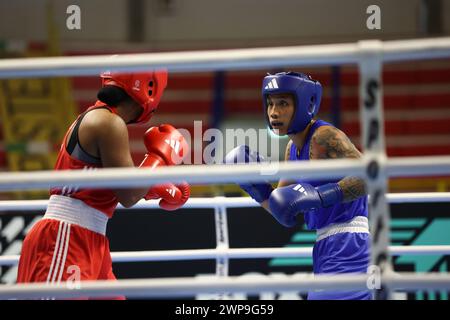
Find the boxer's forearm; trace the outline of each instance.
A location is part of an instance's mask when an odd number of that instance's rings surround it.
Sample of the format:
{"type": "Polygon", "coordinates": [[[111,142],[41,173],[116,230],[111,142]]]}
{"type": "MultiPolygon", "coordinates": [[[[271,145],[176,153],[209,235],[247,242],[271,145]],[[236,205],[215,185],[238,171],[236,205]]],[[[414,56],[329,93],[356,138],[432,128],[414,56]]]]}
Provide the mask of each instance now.
{"type": "MultiPolygon", "coordinates": [[[[320,127],[314,134],[310,146],[310,159],[356,159],[361,157],[361,154],[346,135],[338,129],[330,126],[320,127]]],[[[349,202],[357,199],[367,194],[367,192],[364,180],[358,177],[350,176],[344,178],[338,182],[339,186],[342,190],[343,193],[342,202],[349,202]]]]}
{"type": "Polygon", "coordinates": [[[358,177],[346,177],[338,182],[339,185],[343,193],[343,202],[349,202],[357,199],[367,194],[367,190],[364,179],[362,179],[358,177]]]}

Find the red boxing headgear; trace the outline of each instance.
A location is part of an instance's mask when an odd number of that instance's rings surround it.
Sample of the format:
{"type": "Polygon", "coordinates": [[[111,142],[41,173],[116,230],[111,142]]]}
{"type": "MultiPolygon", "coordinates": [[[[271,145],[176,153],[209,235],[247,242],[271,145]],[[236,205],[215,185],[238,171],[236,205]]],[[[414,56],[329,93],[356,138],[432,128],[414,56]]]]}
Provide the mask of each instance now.
{"type": "Polygon", "coordinates": [[[140,123],[148,122],[150,120],[162,97],[163,92],[167,85],[168,74],[167,70],[159,70],[155,71],[142,73],[116,73],[108,71],[101,73],[102,82],[102,86],[113,85],[121,88],[134,100],[142,106],[143,112],[135,122],[140,123]]]}

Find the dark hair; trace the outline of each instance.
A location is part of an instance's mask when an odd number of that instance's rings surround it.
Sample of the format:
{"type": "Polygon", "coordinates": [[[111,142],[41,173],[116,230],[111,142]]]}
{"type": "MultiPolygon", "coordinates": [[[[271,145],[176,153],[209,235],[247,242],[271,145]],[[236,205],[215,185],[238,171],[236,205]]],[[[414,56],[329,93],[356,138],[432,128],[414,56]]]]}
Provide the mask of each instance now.
{"type": "Polygon", "coordinates": [[[117,86],[107,85],[99,90],[97,94],[97,98],[101,101],[105,103],[110,106],[115,106],[124,101],[127,100],[131,99],[125,91],[117,86]]]}

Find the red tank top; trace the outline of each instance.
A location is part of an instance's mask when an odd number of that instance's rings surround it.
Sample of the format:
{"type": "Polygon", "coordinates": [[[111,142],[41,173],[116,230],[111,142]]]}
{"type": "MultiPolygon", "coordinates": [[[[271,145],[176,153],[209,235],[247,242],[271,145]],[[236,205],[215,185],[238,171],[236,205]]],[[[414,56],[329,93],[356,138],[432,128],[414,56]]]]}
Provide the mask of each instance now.
{"type": "MultiPolygon", "coordinates": [[[[89,206],[98,210],[106,214],[110,218],[111,218],[118,203],[118,201],[113,191],[109,189],[82,189],[74,187],[65,187],[61,188],[53,188],[49,191],[51,195],[61,195],[78,199],[84,202],[89,206]]],[[[70,127],[66,133],[61,146],[55,166],[54,170],[95,170],[102,167],[101,163],[98,165],[87,163],[75,158],[67,152],[66,147],[69,132],[76,125],[78,118],[82,115],[79,115],[77,119],[70,127]]],[[[115,110],[104,104],[99,102],[98,102],[93,106],[89,107],[87,111],[98,108],[106,108],[115,114],[115,110]]]]}

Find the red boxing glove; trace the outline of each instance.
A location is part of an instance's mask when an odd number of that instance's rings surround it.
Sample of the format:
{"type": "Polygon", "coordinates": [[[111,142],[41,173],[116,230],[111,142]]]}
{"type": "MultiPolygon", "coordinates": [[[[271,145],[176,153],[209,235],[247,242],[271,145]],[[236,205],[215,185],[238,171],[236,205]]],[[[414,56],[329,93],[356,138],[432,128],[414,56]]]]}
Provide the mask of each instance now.
{"type": "Polygon", "coordinates": [[[154,168],[160,165],[176,165],[181,163],[184,157],[189,152],[189,147],[184,137],[177,129],[172,126],[167,124],[163,124],[158,127],[152,127],[147,130],[144,135],[144,141],[146,148],[148,151],[143,161],[140,166],[150,167],[154,168]]]}
{"type": "MultiPolygon", "coordinates": [[[[139,167],[149,167],[153,169],[158,166],[180,164],[184,156],[188,153],[189,147],[185,139],[177,129],[170,125],[166,124],[157,127],[153,127],[147,130],[144,136],[144,142],[148,152],[139,167]]],[[[176,185],[169,183],[160,185],[152,186],[144,198],[147,200],[154,199],[162,199],[159,203],[161,208],[170,211],[180,208],[188,199],[190,195],[190,186],[186,183],[176,185]]]]}
{"type": "Polygon", "coordinates": [[[147,200],[156,199],[161,199],[159,202],[159,206],[163,209],[168,211],[172,211],[177,209],[183,206],[189,198],[190,194],[190,188],[187,183],[183,183],[179,185],[175,185],[170,183],[166,183],[168,184],[159,185],[151,187],[149,191],[145,197],[143,197],[147,200]]]}

